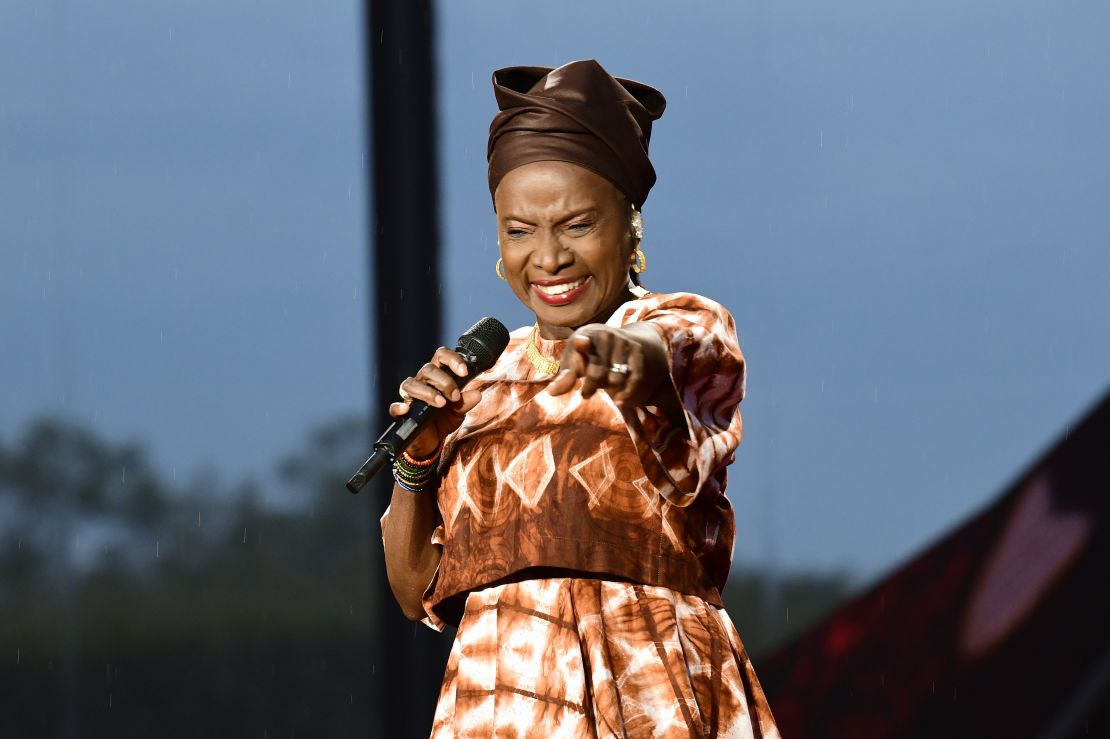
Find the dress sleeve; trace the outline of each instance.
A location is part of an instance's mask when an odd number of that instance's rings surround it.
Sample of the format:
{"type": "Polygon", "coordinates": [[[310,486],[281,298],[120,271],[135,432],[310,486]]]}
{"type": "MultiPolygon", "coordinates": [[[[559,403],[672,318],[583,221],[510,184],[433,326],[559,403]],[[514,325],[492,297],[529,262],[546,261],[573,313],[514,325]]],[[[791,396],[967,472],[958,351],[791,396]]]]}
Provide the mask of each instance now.
{"type": "Polygon", "coordinates": [[[649,479],[673,505],[688,506],[707,487],[719,492],[723,485],[724,469],[732,460],[742,435],[742,422],[739,406],[745,394],[746,382],[745,361],[740,349],[733,318],[723,306],[709,299],[689,293],[672,293],[649,296],[630,304],[631,309],[621,317],[619,325],[646,323],[657,329],[667,350],[671,386],[683,410],[685,427],[678,426],[653,405],[625,411],[625,417],[649,479]]]}

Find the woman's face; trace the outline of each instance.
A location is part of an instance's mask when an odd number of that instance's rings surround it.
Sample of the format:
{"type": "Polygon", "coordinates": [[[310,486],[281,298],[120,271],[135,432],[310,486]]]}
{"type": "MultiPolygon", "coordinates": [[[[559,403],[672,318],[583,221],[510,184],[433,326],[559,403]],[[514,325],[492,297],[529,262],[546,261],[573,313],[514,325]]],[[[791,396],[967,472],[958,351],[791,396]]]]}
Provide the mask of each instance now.
{"type": "Polygon", "coordinates": [[[620,304],[628,300],[628,272],[635,244],[630,229],[629,201],[609,180],[585,168],[565,162],[545,161],[518,166],[503,177],[494,194],[504,275],[517,297],[536,315],[543,337],[564,339],[577,328],[588,323],[604,322],[620,304]]]}

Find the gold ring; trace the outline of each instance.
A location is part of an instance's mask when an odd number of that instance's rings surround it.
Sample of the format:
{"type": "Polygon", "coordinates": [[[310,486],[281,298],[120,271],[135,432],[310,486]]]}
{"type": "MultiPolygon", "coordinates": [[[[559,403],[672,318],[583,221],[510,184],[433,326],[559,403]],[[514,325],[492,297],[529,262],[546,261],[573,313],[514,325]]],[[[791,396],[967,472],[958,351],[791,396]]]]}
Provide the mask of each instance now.
{"type": "Polygon", "coordinates": [[[398,392],[401,398],[403,403],[410,403],[413,399],[413,397],[403,390],[403,380],[400,386],[399,384],[398,392]]]}

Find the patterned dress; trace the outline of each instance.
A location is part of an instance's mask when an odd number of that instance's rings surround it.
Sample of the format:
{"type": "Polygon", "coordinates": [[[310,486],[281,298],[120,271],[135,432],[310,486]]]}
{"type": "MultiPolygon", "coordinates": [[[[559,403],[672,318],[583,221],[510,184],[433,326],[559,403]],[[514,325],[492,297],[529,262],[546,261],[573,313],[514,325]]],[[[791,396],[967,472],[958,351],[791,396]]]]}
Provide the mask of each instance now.
{"type": "MultiPolygon", "coordinates": [[[[735,529],[731,506],[725,495],[726,471],[743,432],[739,408],[745,389],[745,367],[731,315],[717,303],[691,293],[643,294],[621,306],[606,323],[616,327],[644,321],[656,328],[668,349],[670,377],[686,421],[679,425],[652,406],[621,410],[603,390],[586,400],[576,391],[555,398],[545,391],[552,377],[535,369],[524,354],[532,327],[517,329],[496,365],[467,385],[482,390],[482,399],[444,444],[437,499],[441,520],[432,541],[443,546],[439,568],[424,596],[428,626],[458,625],[434,720],[433,737],[779,737],[772,715],[744,648],[719,598],[731,561],[735,529]]],[[[560,357],[564,342],[537,338],[538,349],[547,357],[560,357]]]]}

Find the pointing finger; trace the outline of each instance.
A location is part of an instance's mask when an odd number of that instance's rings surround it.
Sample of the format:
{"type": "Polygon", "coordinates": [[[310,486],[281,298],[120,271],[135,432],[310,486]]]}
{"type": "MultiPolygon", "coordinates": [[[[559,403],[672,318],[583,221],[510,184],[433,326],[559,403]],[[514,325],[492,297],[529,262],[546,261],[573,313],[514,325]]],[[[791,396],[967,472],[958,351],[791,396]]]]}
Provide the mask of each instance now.
{"type": "Polygon", "coordinates": [[[577,380],[577,375],[571,369],[562,369],[548,386],[546,391],[551,395],[556,396],[564,394],[573,388],[577,380]]]}
{"type": "Polygon", "coordinates": [[[583,373],[588,362],[588,358],[592,351],[591,337],[576,333],[567,341],[560,359],[560,364],[563,369],[569,369],[578,374],[583,373]]]}

